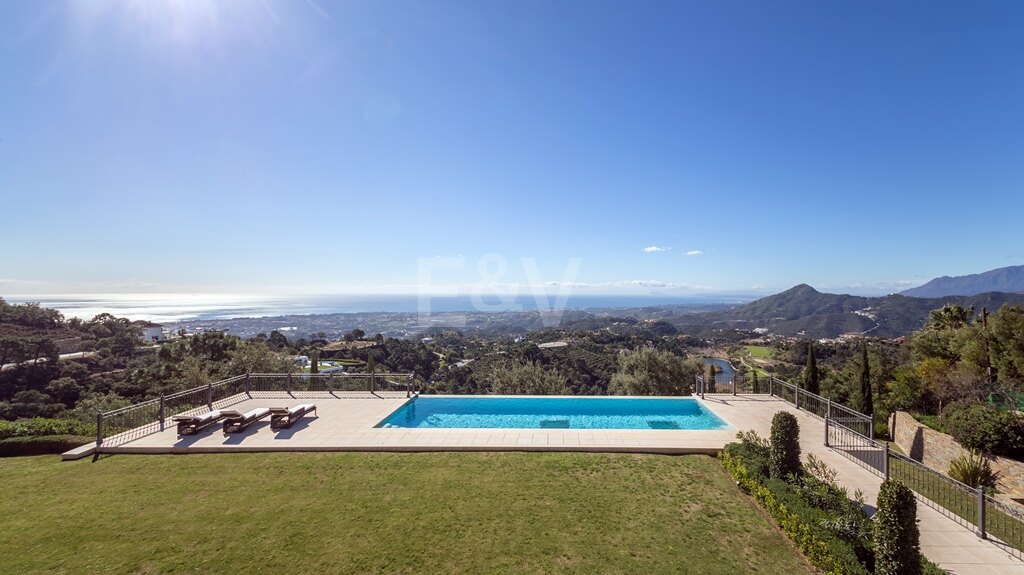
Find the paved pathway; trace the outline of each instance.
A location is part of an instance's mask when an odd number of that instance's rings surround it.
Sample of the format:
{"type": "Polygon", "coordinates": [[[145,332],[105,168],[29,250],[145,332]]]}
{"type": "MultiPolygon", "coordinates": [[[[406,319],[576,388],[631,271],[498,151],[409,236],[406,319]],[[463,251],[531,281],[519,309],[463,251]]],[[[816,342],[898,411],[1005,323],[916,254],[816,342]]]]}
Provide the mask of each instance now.
{"type": "MultiPolygon", "coordinates": [[[[955,575],[1024,575],[1024,563],[990,542],[979,539],[973,532],[919,501],[917,509],[921,536],[922,551],[927,557],[955,575]]],[[[784,409],[797,415],[800,424],[803,459],[810,452],[838,471],[836,479],[852,493],[858,489],[863,492],[865,503],[870,504],[876,501],[882,479],[839,453],[824,446],[824,422],[779,400],[771,403],[770,407],[773,412],[784,409]]],[[[743,429],[753,429],[766,438],[770,433],[770,418],[757,417],[744,420],[751,425],[743,429]]],[[[709,396],[705,400],[711,409],[719,402],[736,402],[731,396],[709,396]]]]}

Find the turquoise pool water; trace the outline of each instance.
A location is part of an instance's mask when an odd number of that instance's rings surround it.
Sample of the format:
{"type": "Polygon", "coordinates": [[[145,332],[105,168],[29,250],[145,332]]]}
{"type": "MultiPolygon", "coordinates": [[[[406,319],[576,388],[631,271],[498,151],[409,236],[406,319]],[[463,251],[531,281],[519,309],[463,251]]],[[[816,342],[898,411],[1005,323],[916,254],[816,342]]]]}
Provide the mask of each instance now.
{"type": "Polygon", "coordinates": [[[408,402],[380,422],[376,427],[429,428],[607,429],[651,429],[712,430],[731,429],[729,425],[709,411],[695,399],[685,398],[676,399],[540,397],[440,397],[420,396],[408,402]]]}

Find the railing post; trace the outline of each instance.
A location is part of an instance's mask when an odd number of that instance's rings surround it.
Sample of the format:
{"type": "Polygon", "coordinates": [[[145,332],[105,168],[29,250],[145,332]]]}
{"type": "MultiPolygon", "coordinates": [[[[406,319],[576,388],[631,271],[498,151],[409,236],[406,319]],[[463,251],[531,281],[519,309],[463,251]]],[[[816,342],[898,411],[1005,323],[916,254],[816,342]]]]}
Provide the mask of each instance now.
{"type": "Polygon", "coordinates": [[[773,380],[774,380],[773,376],[769,376],[769,394],[770,396],[774,396],[773,384],[773,380]]]}
{"type": "Polygon", "coordinates": [[[732,395],[736,396],[736,380],[735,376],[731,378],[732,391],[732,395]]]}
{"type": "Polygon", "coordinates": [[[293,377],[291,373],[288,373],[287,382],[287,392],[290,396],[291,395],[293,390],[293,377]]]}
{"type": "Polygon", "coordinates": [[[889,455],[890,447],[888,443],[884,443],[883,456],[883,463],[882,467],[884,480],[888,481],[890,478],[889,459],[889,455]]]}
{"type": "Polygon", "coordinates": [[[97,412],[96,419],[97,426],[96,439],[97,447],[101,446],[103,442],[103,412],[97,412]]]}
{"type": "Polygon", "coordinates": [[[165,426],[165,396],[161,393],[159,397],[159,418],[160,430],[164,432],[165,426]]]}
{"type": "Polygon", "coordinates": [[[802,389],[798,386],[794,386],[795,392],[794,398],[795,404],[796,409],[799,410],[800,408],[800,389],[802,389]]]}
{"type": "Polygon", "coordinates": [[[830,398],[827,399],[827,404],[826,419],[830,417],[831,417],[831,407],[832,403],[830,398]]]}
{"type": "Polygon", "coordinates": [[[985,517],[986,507],[984,489],[983,487],[977,487],[978,509],[977,513],[978,517],[977,525],[978,529],[977,533],[979,538],[984,540],[987,539],[987,535],[985,523],[985,517]]]}
{"type": "Polygon", "coordinates": [[[407,398],[411,397],[412,393],[412,388],[414,384],[414,375],[410,374],[407,379],[407,398]]]}
{"type": "Polygon", "coordinates": [[[869,427],[869,439],[874,440],[874,416],[873,412],[870,416],[869,427]]]}
{"type": "Polygon", "coordinates": [[[212,382],[207,384],[207,402],[208,408],[211,412],[213,409],[212,402],[212,382]]]}
{"type": "Polygon", "coordinates": [[[830,425],[830,421],[827,416],[824,421],[825,427],[824,425],[825,430],[824,445],[826,447],[830,447],[829,431],[830,425]]]}
{"type": "Polygon", "coordinates": [[[251,398],[251,389],[250,374],[247,372],[245,375],[244,383],[245,391],[246,395],[251,398]]]}

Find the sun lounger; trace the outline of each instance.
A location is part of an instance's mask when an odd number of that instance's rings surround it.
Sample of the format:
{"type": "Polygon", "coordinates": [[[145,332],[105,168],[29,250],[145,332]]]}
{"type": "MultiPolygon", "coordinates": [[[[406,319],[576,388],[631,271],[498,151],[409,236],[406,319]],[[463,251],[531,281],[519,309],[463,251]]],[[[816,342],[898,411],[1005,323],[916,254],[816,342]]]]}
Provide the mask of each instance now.
{"type": "Polygon", "coordinates": [[[270,408],[271,416],[271,429],[282,429],[289,428],[306,414],[311,412],[315,414],[316,410],[315,404],[302,404],[287,408],[270,408]]]}
{"type": "Polygon", "coordinates": [[[173,416],[172,421],[177,421],[177,431],[178,435],[193,435],[208,426],[220,420],[223,416],[221,410],[214,410],[204,414],[195,416],[189,416],[183,415],[173,416]]]}
{"type": "Polygon", "coordinates": [[[271,409],[263,407],[251,410],[243,414],[237,411],[231,410],[224,410],[221,412],[224,418],[223,425],[223,433],[230,433],[241,432],[254,423],[262,419],[271,415],[271,409]]]}

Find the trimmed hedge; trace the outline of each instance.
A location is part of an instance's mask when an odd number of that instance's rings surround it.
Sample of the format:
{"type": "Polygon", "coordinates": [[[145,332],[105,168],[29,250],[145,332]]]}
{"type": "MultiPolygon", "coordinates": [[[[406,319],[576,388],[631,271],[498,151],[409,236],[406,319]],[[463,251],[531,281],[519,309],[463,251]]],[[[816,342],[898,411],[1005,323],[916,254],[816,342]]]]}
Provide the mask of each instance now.
{"type": "MultiPolygon", "coordinates": [[[[719,454],[719,460],[731,474],[742,490],[752,495],[815,567],[830,575],[868,575],[875,569],[875,549],[872,535],[873,523],[864,512],[860,500],[851,500],[846,491],[835,485],[800,472],[792,483],[769,478],[770,444],[752,432],[742,433],[737,434],[741,442],[727,445],[719,454]]],[[[921,574],[927,575],[943,575],[947,573],[918,553],[921,574]]]]}
{"type": "Polygon", "coordinates": [[[21,419],[13,421],[0,421],[0,440],[17,437],[29,437],[66,435],[90,436],[95,434],[95,426],[73,419],[38,418],[21,419]]]}
{"type": "Polygon", "coordinates": [[[25,456],[32,455],[59,454],[95,441],[94,437],[71,435],[50,435],[48,436],[24,437],[17,437],[0,440],[0,457],[25,456]]]}
{"type": "Polygon", "coordinates": [[[889,480],[882,483],[878,497],[878,508],[875,518],[874,538],[876,559],[876,575],[920,575],[922,571],[920,557],[919,529],[917,525],[916,502],[913,492],[901,482],[897,480],[889,480]]]}
{"type": "Polygon", "coordinates": [[[808,558],[812,564],[828,575],[869,575],[869,571],[857,562],[841,561],[833,551],[828,541],[821,535],[822,531],[820,527],[804,521],[799,514],[780,501],[776,494],[757,477],[749,471],[741,458],[731,454],[727,449],[719,453],[719,458],[723,465],[733,476],[739,486],[754,497],[762,507],[778,524],[786,534],[808,558]]]}
{"type": "Polygon", "coordinates": [[[771,425],[770,444],[770,457],[769,468],[771,477],[777,479],[785,479],[792,475],[798,475],[800,471],[799,425],[795,416],[789,412],[781,411],[774,414],[771,425]]]}

